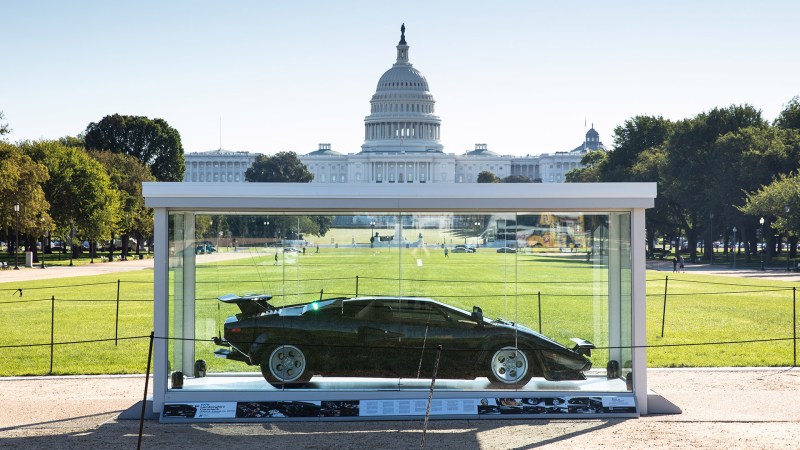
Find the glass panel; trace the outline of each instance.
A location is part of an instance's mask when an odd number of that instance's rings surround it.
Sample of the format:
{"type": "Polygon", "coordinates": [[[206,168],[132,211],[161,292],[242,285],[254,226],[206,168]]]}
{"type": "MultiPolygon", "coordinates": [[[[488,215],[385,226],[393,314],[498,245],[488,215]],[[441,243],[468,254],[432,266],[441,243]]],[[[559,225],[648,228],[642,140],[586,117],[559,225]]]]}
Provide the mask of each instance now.
{"type": "Polygon", "coordinates": [[[631,296],[630,213],[535,212],[500,213],[487,211],[466,213],[420,213],[286,214],[273,212],[260,214],[171,212],[169,217],[170,255],[170,371],[183,373],[183,389],[315,389],[319,390],[426,389],[437,366],[437,388],[455,390],[514,389],[526,391],[584,390],[617,392],[627,390],[625,379],[631,368],[631,296]]]}

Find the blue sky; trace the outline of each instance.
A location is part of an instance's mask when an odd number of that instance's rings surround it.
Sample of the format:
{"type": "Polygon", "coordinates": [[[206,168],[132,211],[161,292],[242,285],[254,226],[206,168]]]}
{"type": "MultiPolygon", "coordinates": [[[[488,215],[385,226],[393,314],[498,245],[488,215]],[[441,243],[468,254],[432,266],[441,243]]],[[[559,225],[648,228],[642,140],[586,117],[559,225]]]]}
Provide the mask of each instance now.
{"type": "Polygon", "coordinates": [[[2,51],[0,55],[0,107],[13,130],[10,141],[77,135],[90,123],[114,113],[163,118],[179,131],[186,152],[207,151],[222,148],[267,153],[289,150],[304,154],[323,142],[344,153],[358,152],[363,141],[363,121],[379,78],[394,62],[400,24],[405,22],[411,62],[427,77],[442,124],[442,142],[447,153],[460,154],[482,142],[500,154],[524,155],[567,150],[581,144],[586,124],[594,124],[605,144],[612,144],[612,129],[637,114],[659,115],[678,120],[718,106],[748,103],[760,109],[768,120],[774,119],[787,101],[800,93],[800,61],[798,57],[800,1],[571,1],[408,1],[396,2],[354,1],[151,2],[9,1],[2,5],[2,51]]]}

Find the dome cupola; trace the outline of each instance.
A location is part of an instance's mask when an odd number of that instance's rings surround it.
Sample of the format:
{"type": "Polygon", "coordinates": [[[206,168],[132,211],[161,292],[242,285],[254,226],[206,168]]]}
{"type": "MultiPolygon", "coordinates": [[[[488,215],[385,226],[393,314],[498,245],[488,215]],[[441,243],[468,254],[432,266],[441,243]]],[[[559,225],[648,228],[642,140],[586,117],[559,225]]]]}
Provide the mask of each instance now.
{"type": "Polygon", "coordinates": [[[409,61],[409,47],[405,39],[405,27],[403,23],[399,42],[396,47],[397,51],[396,61],[391,68],[382,75],[377,84],[376,91],[371,100],[371,114],[365,118],[365,141],[361,148],[365,152],[442,152],[443,147],[439,142],[440,118],[434,115],[435,102],[430,92],[427,80],[409,61]]]}

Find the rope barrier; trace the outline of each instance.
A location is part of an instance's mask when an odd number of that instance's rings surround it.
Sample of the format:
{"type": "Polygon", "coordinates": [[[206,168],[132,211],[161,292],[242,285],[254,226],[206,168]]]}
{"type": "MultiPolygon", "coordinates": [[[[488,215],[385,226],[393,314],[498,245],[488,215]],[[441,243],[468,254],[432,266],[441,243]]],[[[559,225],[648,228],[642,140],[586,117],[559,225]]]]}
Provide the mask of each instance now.
{"type": "MultiPolygon", "coordinates": [[[[66,288],[79,287],[94,286],[110,284],[117,284],[117,280],[112,282],[107,282],[91,283],[68,285],[45,286],[39,287],[25,287],[24,290],[40,290],[45,289],[66,288]]],[[[6,289],[6,291],[10,291],[17,292],[20,290],[18,289],[6,289]]]]}
{"type": "MultiPolygon", "coordinates": [[[[715,345],[728,345],[772,342],[795,341],[794,337],[780,338],[755,339],[728,341],[715,341],[695,343],[653,344],[622,346],[597,346],[592,350],[620,350],[680,347],[715,345]]],[[[57,345],[67,345],[106,342],[114,342],[115,338],[73,341],[33,344],[0,345],[0,349],[24,348],[57,345]]],[[[153,339],[172,341],[187,341],[203,343],[213,343],[213,338],[200,339],[196,338],[189,338],[154,336],[153,339]]],[[[353,346],[331,344],[310,344],[304,343],[304,347],[317,348],[349,348],[353,346]]],[[[392,346],[358,345],[359,349],[382,350],[389,350],[396,351],[397,347],[392,346]]],[[[475,348],[454,348],[450,347],[445,352],[474,352],[475,348]]],[[[118,337],[118,340],[150,339],[149,335],[118,337]]],[[[287,344],[285,341],[273,342],[266,341],[258,344],[272,345],[287,344]]],[[[407,350],[421,350],[426,348],[422,346],[409,346],[402,349],[407,350]]],[[[536,347],[531,350],[547,350],[547,347],[536,347]]],[[[240,341],[244,344],[252,344],[256,341],[240,341]]]]}
{"type": "MultiPolygon", "coordinates": [[[[111,342],[115,341],[115,338],[107,338],[105,339],[99,339],[87,340],[73,341],[55,342],[51,343],[31,344],[4,345],[0,345],[0,349],[13,348],[23,348],[36,347],[56,345],[64,345],[81,344],[90,343],[107,342],[111,342]]],[[[128,337],[124,337],[116,338],[119,340],[129,340],[138,339],[149,338],[149,336],[132,336],[128,337]]]]}
{"type": "MultiPolygon", "coordinates": [[[[779,289],[765,289],[749,291],[732,291],[702,292],[676,293],[670,293],[669,296],[677,296],[700,295],[712,295],[731,294],[754,293],[772,292],[785,291],[791,291],[792,288],[785,289],[784,287],[779,289]]],[[[657,296],[661,297],[663,294],[659,293],[657,294],[646,294],[647,297],[653,296],[657,296]]]]}

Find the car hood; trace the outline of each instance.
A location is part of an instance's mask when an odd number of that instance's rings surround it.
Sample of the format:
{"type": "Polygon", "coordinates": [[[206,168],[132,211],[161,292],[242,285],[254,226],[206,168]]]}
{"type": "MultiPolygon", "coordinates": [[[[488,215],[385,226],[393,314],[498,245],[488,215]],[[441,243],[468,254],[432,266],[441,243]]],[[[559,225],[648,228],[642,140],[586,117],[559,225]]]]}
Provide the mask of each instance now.
{"type": "Polygon", "coordinates": [[[560,347],[564,347],[563,345],[544,335],[528,327],[499,318],[494,320],[488,319],[484,319],[484,321],[494,327],[511,329],[537,338],[548,342],[560,347]]]}

